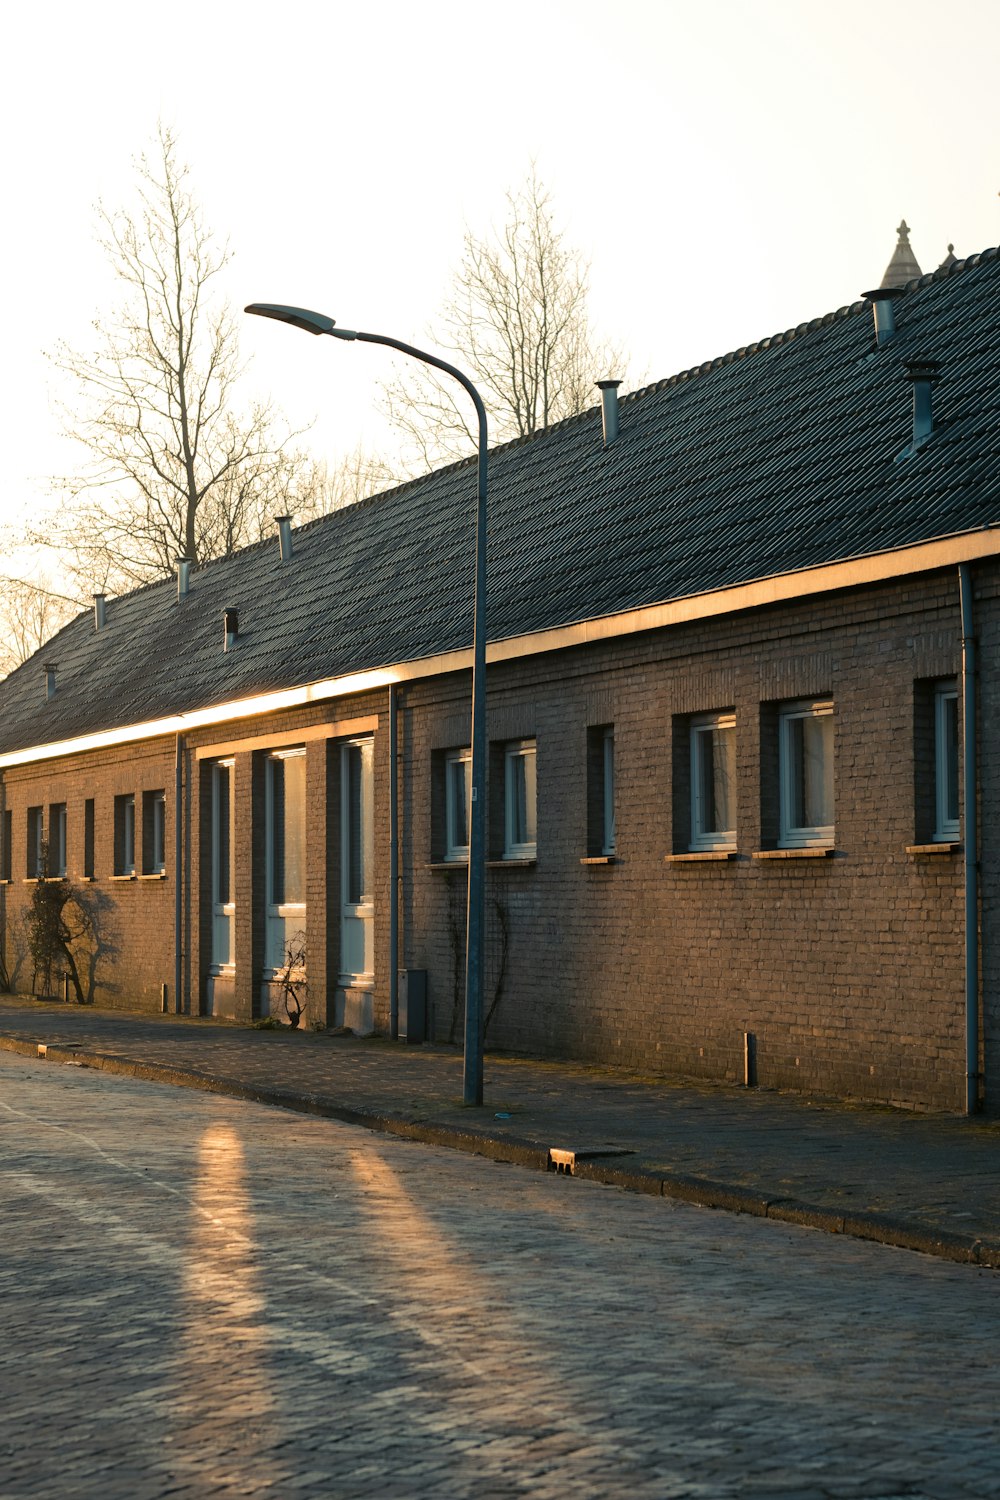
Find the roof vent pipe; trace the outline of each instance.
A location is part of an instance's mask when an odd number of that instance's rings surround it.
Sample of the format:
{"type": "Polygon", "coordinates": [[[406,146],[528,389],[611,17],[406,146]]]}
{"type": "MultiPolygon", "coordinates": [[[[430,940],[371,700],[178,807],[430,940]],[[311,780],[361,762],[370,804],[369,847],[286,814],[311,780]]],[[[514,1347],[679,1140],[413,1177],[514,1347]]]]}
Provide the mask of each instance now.
{"type": "Polygon", "coordinates": [[[106,595],[103,593],[96,593],[93,595],[94,607],[94,625],[95,631],[100,631],[104,629],[106,625],[106,595]]]}
{"type": "Polygon", "coordinates": [[[238,635],[238,610],[233,607],[228,607],[223,610],[224,620],[224,650],[228,652],[235,646],[238,635]]]}
{"type": "Polygon", "coordinates": [[[872,302],[874,317],[876,344],[880,347],[888,342],[895,335],[893,300],[903,294],[901,288],[891,287],[889,288],[879,288],[864,292],[860,295],[872,302]]]}
{"type": "Polygon", "coordinates": [[[926,442],[933,432],[932,389],[939,377],[940,363],[935,360],[922,357],[915,357],[905,361],[906,377],[913,385],[913,426],[912,449],[916,448],[926,442]]]}
{"type": "Polygon", "coordinates": [[[278,530],[281,563],[288,562],[293,554],[291,519],[287,514],[275,517],[278,530]]]}
{"type": "Polygon", "coordinates": [[[56,690],[56,674],[57,668],[55,663],[45,663],[43,669],[45,677],[46,700],[50,700],[55,696],[56,690]]]}
{"type": "Polygon", "coordinates": [[[603,445],[606,450],[616,441],[619,433],[619,414],[618,387],[623,383],[619,379],[605,379],[595,383],[601,392],[603,435],[603,445]]]}
{"type": "Polygon", "coordinates": [[[191,559],[186,557],[178,556],[177,561],[177,597],[179,601],[187,597],[190,587],[191,559]]]}

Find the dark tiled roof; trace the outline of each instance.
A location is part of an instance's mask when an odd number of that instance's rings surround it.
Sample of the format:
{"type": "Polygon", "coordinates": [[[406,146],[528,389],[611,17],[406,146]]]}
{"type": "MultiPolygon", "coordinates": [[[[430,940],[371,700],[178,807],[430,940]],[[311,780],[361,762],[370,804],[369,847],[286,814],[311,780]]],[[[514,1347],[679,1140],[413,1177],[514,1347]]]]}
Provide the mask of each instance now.
{"type": "MultiPolygon", "coordinates": [[[[897,337],[875,353],[871,309],[861,302],[622,398],[620,439],[605,453],[598,407],[490,455],[490,639],[500,639],[979,528],[1000,522],[1000,261],[993,249],[913,281],[895,304],[897,337]],[[933,437],[916,455],[900,460],[911,433],[911,392],[902,361],[917,354],[941,360],[933,437]]],[[[89,613],[71,623],[33,659],[0,684],[0,753],[470,645],[476,467],[471,459],[310,524],[295,533],[295,558],[283,566],[275,538],[194,572],[189,598],[179,607],[170,581],[109,601],[106,630],[95,633],[89,613]],[[222,610],[238,607],[241,639],[234,652],[222,652],[222,610]],[[46,703],[41,661],[58,663],[58,694],[46,703]]]]}

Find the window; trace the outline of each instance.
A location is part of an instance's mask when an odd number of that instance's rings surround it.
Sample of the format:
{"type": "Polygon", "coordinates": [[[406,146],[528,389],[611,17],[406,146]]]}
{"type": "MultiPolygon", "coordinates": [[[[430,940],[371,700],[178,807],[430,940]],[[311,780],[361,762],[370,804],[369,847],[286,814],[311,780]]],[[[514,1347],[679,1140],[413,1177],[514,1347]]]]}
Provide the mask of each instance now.
{"type": "Polygon", "coordinates": [[[505,825],[504,859],[535,859],[537,850],[536,835],[536,747],[534,741],[523,741],[506,745],[504,759],[504,803],[505,825]]]}
{"type": "Polygon", "coordinates": [[[471,750],[467,748],[447,753],[445,757],[445,808],[446,814],[445,859],[449,861],[465,861],[469,860],[470,838],[469,820],[471,805],[471,750]]]}
{"type": "Polygon", "coordinates": [[[933,836],[933,842],[953,842],[959,838],[959,758],[958,735],[958,693],[955,683],[943,683],[936,687],[934,697],[935,826],[933,836]]]}
{"type": "Polygon", "coordinates": [[[135,874],[135,799],[132,793],[115,796],[114,802],[114,875],[121,877],[129,877],[135,874]]]}
{"type": "Polygon", "coordinates": [[[83,874],[85,879],[93,879],[95,874],[95,808],[94,799],[86,799],[84,806],[84,863],[83,874]]]}
{"type": "Polygon", "coordinates": [[[832,702],[818,700],[790,705],[782,709],[779,716],[780,847],[796,847],[832,845],[834,833],[833,709],[832,702]]]}
{"type": "Polygon", "coordinates": [[[41,879],[44,874],[44,837],[43,808],[39,806],[27,808],[27,851],[26,874],[29,879],[41,879]]]}
{"type": "Polygon", "coordinates": [[[234,871],[233,852],[234,760],[215,763],[211,769],[211,840],[212,862],[211,882],[213,922],[212,931],[212,964],[215,971],[233,967],[234,871]]]}
{"type": "Polygon", "coordinates": [[[285,967],[288,951],[304,948],[306,921],[305,853],[306,849],[306,812],[305,805],[306,755],[304,747],[270,754],[267,760],[266,796],[267,964],[274,972],[285,967]]]}
{"type": "Polygon", "coordinates": [[[734,713],[701,715],[690,722],[691,830],[690,845],[692,852],[736,848],[736,738],[734,713]]]}
{"type": "Polygon", "coordinates": [[[67,871],[67,808],[65,803],[50,804],[49,813],[49,833],[47,857],[48,867],[48,875],[52,877],[65,878],[67,871]]]}
{"type": "Polygon", "coordinates": [[[0,820],[0,880],[8,882],[12,880],[12,812],[5,809],[0,820]]]}
{"type": "Polygon", "coordinates": [[[371,984],[374,968],[373,927],[374,905],[374,827],[373,742],[369,738],[341,745],[341,983],[345,985],[371,984]]]}
{"type": "Polygon", "coordinates": [[[616,852],[615,790],[615,734],[613,725],[601,725],[587,728],[587,856],[610,858],[616,852]]]}
{"type": "Polygon", "coordinates": [[[163,875],[165,871],[165,794],[163,789],[143,792],[143,821],[142,832],[143,854],[143,873],[149,875],[163,875]]]}

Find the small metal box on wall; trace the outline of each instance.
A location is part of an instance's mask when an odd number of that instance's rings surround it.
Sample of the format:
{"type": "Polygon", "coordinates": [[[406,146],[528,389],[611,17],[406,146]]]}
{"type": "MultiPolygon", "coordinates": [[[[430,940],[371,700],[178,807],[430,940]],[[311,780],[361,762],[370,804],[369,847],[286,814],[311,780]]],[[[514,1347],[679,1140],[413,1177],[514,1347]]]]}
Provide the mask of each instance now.
{"type": "Polygon", "coordinates": [[[399,971],[399,984],[398,1034],[400,1039],[411,1044],[424,1042],[426,1038],[427,984],[427,971],[420,969],[399,971]]]}

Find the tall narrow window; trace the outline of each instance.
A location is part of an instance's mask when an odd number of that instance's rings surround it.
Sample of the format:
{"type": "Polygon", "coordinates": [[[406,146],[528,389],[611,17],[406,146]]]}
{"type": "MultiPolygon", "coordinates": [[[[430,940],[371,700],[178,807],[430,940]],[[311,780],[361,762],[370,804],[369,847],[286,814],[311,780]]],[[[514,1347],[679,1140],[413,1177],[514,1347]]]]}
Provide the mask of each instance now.
{"type": "Polygon", "coordinates": [[[820,846],[833,844],[834,827],[833,705],[828,701],[815,701],[790,705],[779,714],[779,754],[781,833],[780,843],[784,847],[820,846]]]}
{"type": "Polygon", "coordinates": [[[505,749],[505,839],[504,858],[509,859],[535,859],[537,847],[536,820],[536,746],[534,741],[524,741],[507,745],[505,749]]]}
{"type": "Polygon", "coordinates": [[[373,923],[374,909],[373,885],[374,865],[373,768],[373,741],[364,739],[341,746],[341,815],[342,835],[341,858],[341,984],[371,984],[374,967],[373,923]]]}
{"type": "Polygon", "coordinates": [[[614,855],[617,846],[615,800],[615,736],[613,726],[608,726],[603,730],[602,745],[603,779],[602,784],[603,838],[602,853],[607,856],[614,855]]]}
{"type": "Polygon", "coordinates": [[[12,814],[11,810],[5,810],[0,821],[0,879],[9,883],[12,879],[13,862],[12,857],[12,814]]]}
{"type": "Polygon", "coordinates": [[[84,808],[84,847],[83,874],[85,879],[93,879],[95,875],[95,806],[94,799],[85,799],[84,808]]]}
{"type": "Polygon", "coordinates": [[[958,696],[957,687],[952,683],[940,684],[935,690],[935,842],[953,842],[959,838],[959,769],[958,696]]]}
{"type": "Polygon", "coordinates": [[[114,841],[115,851],[114,872],[116,876],[122,877],[133,876],[135,872],[135,799],[132,793],[115,796],[114,802],[114,841]]]}
{"type": "Polygon", "coordinates": [[[65,878],[67,871],[67,807],[65,803],[56,803],[49,806],[48,875],[55,878],[65,878]]]}
{"type": "Polygon", "coordinates": [[[287,964],[289,953],[304,950],[306,933],[305,852],[306,848],[305,793],[306,754],[303,747],[287,751],[275,752],[268,757],[266,788],[267,810],[267,964],[275,972],[287,964]]]}
{"type": "Polygon", "coordinates": [[[143,792],[143,823],[142,832],[143,854],[143,873],[150,875],[161,875],[165,873],[165,795],[163,789],[143,792]]]}
{"type": "Polygon", "coordinates": [[[212,965],[217,972],[233,967],[234,873],[233,857],[234,761],[220,761],[212,766],[211,796],[212,902],[213,917],[212,936],[212,965]]]}
{"type": "Polygon", "coordinates": [[[615,733],[613,725],[588,726],[586,733],[587,829],[586,852],[589,859],[615,856],[617,846],[615,784],[615,733]]]}
{"type": "Polygon", "coordinates": [[[691,806],[691,849],[696,852],[736,848],[736,774],[735,715],[727,713],[700,716],[691,721],[690,740],[691,806]]]}
{"type": "Polygon", "coordinates": [[[41,879],[44,875],[44,822],[43,807],[28,807],[27,814],[27,847],[26,874],[29,879],[41,879]]]}
{"type": "Polygon", "coordinates": [[[447,753],[445,760],[446,814],[446,841],[445,858],[450,861],[468,861],[470,845],[469,818],[471,803],[471,750],[463,749],[447,753]]]}

